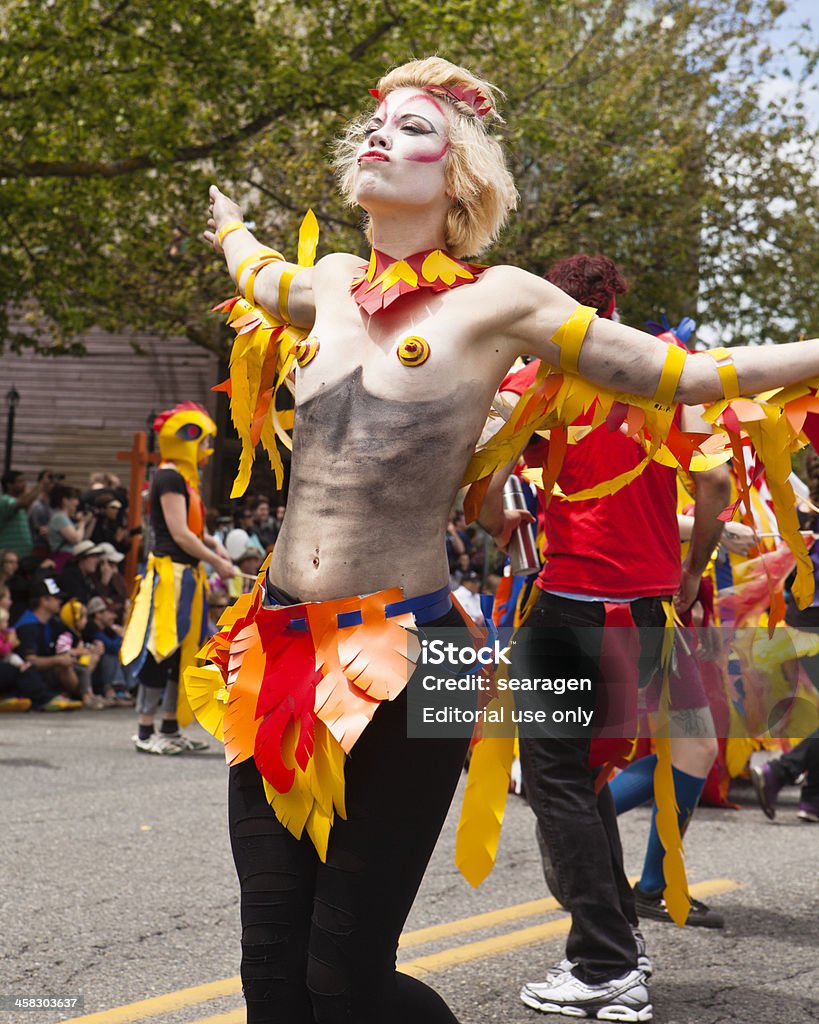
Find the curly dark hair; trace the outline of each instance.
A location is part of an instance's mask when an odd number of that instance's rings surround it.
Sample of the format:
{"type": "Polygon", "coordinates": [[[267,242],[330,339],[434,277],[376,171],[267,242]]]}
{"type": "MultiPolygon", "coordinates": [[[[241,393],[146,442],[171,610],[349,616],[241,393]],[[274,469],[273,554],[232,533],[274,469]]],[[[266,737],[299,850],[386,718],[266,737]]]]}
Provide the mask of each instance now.
{"type": "Polygon", "coordinates": [[[626,294],[628,290],[628,285],[621,269],[609,258],[603,255],[578,254],[560,260],[553,264],[545,274],[546,279],[560,288],[578,302],[595,308],[605,315],[610,315],[610,309],[616,296],[626,294]]]}

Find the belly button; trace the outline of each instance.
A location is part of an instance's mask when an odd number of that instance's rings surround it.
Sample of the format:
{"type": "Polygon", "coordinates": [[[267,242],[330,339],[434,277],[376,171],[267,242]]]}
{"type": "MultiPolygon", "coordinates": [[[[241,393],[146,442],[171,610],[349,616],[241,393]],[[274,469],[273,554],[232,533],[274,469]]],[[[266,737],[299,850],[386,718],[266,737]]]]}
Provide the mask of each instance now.
{"type": "Polygon", "coordinates": [[[317,569],[320,563],[319,552],[317,548],[312,559],[313,568],[317,569]]]}

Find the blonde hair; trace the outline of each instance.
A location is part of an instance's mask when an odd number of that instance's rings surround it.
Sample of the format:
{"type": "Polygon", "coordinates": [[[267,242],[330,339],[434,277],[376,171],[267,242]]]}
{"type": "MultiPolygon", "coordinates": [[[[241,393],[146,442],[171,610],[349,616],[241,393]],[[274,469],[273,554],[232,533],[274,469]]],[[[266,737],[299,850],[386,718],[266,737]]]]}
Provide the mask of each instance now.
{"type": "MultiPolygon", "coordinates": [[[[455,200],[447,214],[445,237],[448,251],[459,257],[476,255],[493,243],[503,228],[510,212],[517,206],[517,192],[499,141],[488,132],[488,125],[503,121],[496,109],[497,89],[465,69],[436,56],[420,60],[413,60],[390,71],[379,80],[377,90],[381,99],[398,88],[413,88],[432,91],[443,102],[449,114],[449,147],[445,160],[447,191],[455,200]],[[472,103],[458,97],[475,91],[479,94],[482,116],[478,115],[472,103]]],[[[351,123],[337,144],[335,164],[342,193],[350,206],[355,205],[354,190],[357,151],[363,137],[369,115],[351,123]]],[[[371,241],[371,226],[367,223],[367,237],[371,241]]]]}
{"type": "Polygon", "coordinates": [[[80,627],[80,622],[86,611],[85,605],[77,599],[69,599],[63,606],[60,611],[60,618],[65,625],[74,631],[78,631],[80,627]]]}

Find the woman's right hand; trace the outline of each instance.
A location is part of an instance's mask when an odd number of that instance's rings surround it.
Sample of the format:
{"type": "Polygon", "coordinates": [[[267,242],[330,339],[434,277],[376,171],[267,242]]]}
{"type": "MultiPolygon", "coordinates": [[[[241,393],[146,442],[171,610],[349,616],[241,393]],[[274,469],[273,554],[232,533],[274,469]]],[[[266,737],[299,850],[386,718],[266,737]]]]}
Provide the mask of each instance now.
{"type": "Polygon", "coordinates": [[[720,539],[720,544],[729,552],[745,557],[758,542],[756,531],[752,527],[740,522],[728,522],[725,527],[720,539]]]}
{"type": "Polygon", "coordinates": [[[216,252],[222,253],[222,247],[218,239],[218,230],[224,225],[232,221],[243,221],[243,214],[240,206],[229,197],[223,194],[216,185],[212,185],[209,190],[209,197],[207,229],[203,234],[203,238],[216,252]]]}
{"type": "Polygon", "coordinates": [[[238,574],[238,570],[230,560],[213,553],[209,559],[210,563],[220,578],[226,581],[232,579],[238,574]]]}

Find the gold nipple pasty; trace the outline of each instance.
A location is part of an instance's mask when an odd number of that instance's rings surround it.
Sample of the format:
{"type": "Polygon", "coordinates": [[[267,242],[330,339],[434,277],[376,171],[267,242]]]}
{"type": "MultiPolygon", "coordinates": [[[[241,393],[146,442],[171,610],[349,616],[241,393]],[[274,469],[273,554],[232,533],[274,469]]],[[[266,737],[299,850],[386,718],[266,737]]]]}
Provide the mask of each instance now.
{"type": "Polygon", "coordinates": [[[404,365],[412,367],[419,366],[425,362],[429,357],[430,353],[430,347],[428,342],[420,336],[409,336],[400,343],[397,349],[397,354],[398,358],[404,365]]]}
{"type": "Polygon", "coordinates": [[[305,367],[315,358],[320,348],[320,342],[315,338],[309,337],[296,343],[293,350],[296,360],[300,367],[305,367]]]}

